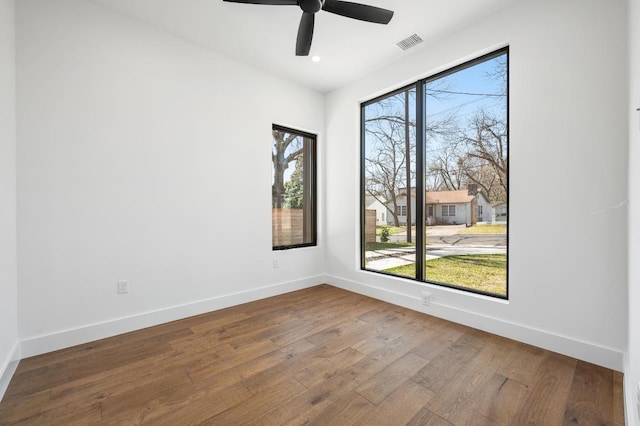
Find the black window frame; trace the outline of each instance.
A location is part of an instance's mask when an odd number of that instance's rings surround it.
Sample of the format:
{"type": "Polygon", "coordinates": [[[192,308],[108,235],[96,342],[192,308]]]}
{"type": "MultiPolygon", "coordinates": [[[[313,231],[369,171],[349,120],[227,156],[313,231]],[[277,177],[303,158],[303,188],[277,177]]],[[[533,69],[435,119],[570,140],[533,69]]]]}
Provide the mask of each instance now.
{"type": "MultiPolygon", "coordinates": [[[[310,195],[305,201],[306,204],[303,213],[303,234],[310,235],[310,241],[303,243],[273,246],[273,233],[272,236],[272,251],[278,251],[317,246],[317,144],[317,135],[312,133],[307,132],[276,124],[272,124],[272,144],[273,142],[273,131],[280,131],[294,134],[310,141],[309,145],[304,148],[304,184],[310,195]]],[[[272,234],[273,232],[273,204],[272,206],[272,234]]]]}
{"type": "Polygon", "coordinates": [[[425,245],[426,217],[427,209],[425,203],[425,172],[426,164],[425,141],[425,85],[430,82],[506,54],[506,123],[507,149],[510,154],[510,51],[509,46],[498,49],[402,87],[360,103],[360,244],[360,269],[364,271],[422,283],[431,284],[475,294],[485,295],[496,299],[509,300],[510,221],[509,201],[511,188],[510,167],[510,155],[506,158],[507,169],[506,212],[503,216],[506,220],[506,284],[505,295],[486,292],[442,282],[430,281],[425,278],[425,260],[426,250],[425,245]],[[416,109],[416,207],[415,234],[416,252],[415,277],[404,276],[366,268],[365,247],[365,184],[366,180],[365,171],[365,107],[398,93],[412,89],[416,89],[415,105],[416,109]]]}

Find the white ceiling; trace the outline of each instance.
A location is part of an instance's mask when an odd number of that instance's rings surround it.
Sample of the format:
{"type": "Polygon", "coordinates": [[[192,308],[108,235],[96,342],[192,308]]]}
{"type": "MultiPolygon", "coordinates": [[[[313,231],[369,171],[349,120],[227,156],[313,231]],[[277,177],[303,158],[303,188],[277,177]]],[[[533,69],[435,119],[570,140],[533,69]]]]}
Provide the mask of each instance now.
{"type": "Polygon", "coordinates": [[[391,62],[425,47],[431,41],[471,24],[517,0],[362,0],[363,3],[392,10],[396,13],[388,25],[372,24],[320,11],[317,15],[310,57],[295,57],[295,44],[298,26],[302,11],[296,6],[271,6],[231,3],[220,0],[89,0],[171,32],[183,38],[256,67],[281,76],[322,93],[333,90],[391,62]],[[416,32],[427,41],[405,52],[396,46],[397,42],[416,32]],[[309,60],[312,55],[321,56],[320,63],[309,60]]]}

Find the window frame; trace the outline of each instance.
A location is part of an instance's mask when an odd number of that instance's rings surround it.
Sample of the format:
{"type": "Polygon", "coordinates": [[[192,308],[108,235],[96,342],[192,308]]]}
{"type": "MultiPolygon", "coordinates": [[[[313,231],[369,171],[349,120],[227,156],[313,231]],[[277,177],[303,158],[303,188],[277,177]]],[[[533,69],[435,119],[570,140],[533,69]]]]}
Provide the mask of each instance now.
{"type": "MultiPolygon", "coordinates": [[[[272,195],[272,251],[278,251],[317,246],[317,160],[317,135],[312,133],[307,132],[276,124],[272,124],[272,148],[273,146],[273,133],[275,130],[297,135],[311,142],[305,148],[303,154],[304,167],[303,171],[304,179],[304,185],[310,193],[309,197],[303,200],[304,205],[303,210],[303,234],[306,233],[310,235],[310,241],[297,244],[292,244],[273,246],[273,192],[272,195]]],[[[273,170],[273,160],[272,162],[272,172],[273,170]]]]}
{"type": "MultiPolygon", "coordinates": [[[[506,131],[508,153],[510,150],[510,49],[508,45],[404,86],[366,101],[361,102],[360,107],[360,233],[360,270],[388,276],[462,291],[472,294],[478,294],[488,296],[496,299],[509,300],[509,295],[510,221],[509,201],[511,188],[510,169],[510,154],[506,159],[507,170],[506,211],[504,215],[506,222],[506,237],[505,295],[486,292],[458,285],[427,280],[425,276],[426,252],[425,244],[427,220],[426,214],[429,207],[425,203],[425,170],[426,166],[425,139],[425,113],[426,103],[424,94],[425,84],[506,54],[506,131]],[[415,236],[416,250],[415,277],[405,276],[366,268],[365,244],[365,184],[366,180],[365,169],[365,110],[367,106],[412,88],[416,88],[415,106],[416,110],[416,163],[415,167],[416,179],[416,231],[415,236]]],[[[437,209],[433,208],[433,214],[437,215],[437,209]]]]}

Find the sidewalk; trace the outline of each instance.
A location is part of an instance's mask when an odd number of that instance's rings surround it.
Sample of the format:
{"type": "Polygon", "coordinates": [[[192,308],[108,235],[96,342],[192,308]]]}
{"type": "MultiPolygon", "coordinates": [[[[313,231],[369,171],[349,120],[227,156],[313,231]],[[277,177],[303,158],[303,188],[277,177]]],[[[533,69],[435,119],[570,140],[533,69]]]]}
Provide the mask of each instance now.
{"type": "MultiPolygon", "coordinates": [[[[378,270],[383,270],[399,266],[407,265],[415,262],[415,248],[410,247],[400,248],[370,251],[365,252],[365,256],[367,269],[378,270]]],[[[506,248],[499,248],[491,246],[454,246],[443,244],[430,244],[426,249],[426,253],[425,258],[427,261],[441,257],[457,255],[490,254],[506,254],[506,248]]]]}
{"type": "MultiPolygon", "coordinates": [[[[466,225],[436,225],[432,226],[426,226],[426,235],[429,236],[436,236],[434,237],[456,235],[459,231],[466,228],[466,225]]],[[[399,234],[393,234],[389,236],[391,242],[406,241],[405,234],[406,236],[406,232],[399,234]]],[[[413,241],[415,241],[415,229],[412,233],[413,241]]]]}
{"type": "Polygon", "coordinates": [[[369,251],[365,252],[365,256],[367,269],[382,270],[394,267],[407,265],[408,264],[415,263],[415,247],[407,247],[405,248],[387,249],[383,250],[369,251]]]}

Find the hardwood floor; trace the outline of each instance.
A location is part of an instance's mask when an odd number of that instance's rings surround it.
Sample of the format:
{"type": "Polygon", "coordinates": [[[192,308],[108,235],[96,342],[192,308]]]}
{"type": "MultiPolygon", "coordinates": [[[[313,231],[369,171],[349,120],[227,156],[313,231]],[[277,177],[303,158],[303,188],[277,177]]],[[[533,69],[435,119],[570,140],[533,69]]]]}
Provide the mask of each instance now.
{"type": "Polygon", "coordinates": [[[325,285],[323,285],[22,360],[0,406],[0,424],[67,425],[78,424],[237,425],[404,425],[553,425],[570,424],[593,425],[624,425],[621,373],[325,285]]]}

